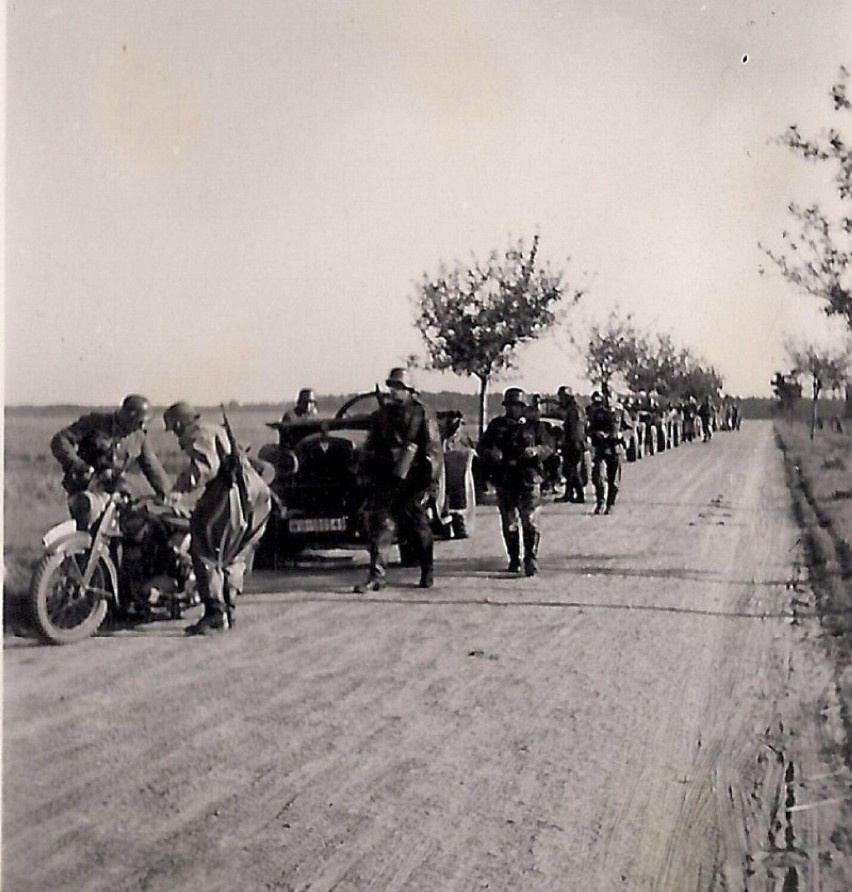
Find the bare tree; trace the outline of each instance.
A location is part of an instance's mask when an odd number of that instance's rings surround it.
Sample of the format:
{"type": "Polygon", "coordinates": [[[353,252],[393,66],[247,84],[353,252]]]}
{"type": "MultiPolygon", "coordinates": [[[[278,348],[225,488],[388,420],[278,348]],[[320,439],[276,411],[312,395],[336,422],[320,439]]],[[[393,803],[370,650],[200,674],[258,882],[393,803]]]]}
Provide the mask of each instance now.
{"type": "MultiPolygon", "coordinates": [[[[793,123],[779,139],[780,143],[810,162],[832,164],[835,168],[833,180],[840,211],[833,213],[825,212],[817,202],[805,207],[793,201],[787,207],[793,220],[794,232],[786,231],[781,235],[786,244],[782,249],[760,246],[789,282],[822,301],[824,313],[843,317],[848,328],[852,329],[852,273],[849,268],[852,257],[852,146],[838,130],[833,128],[817,137],[805,137],[793,123]]],[[[835,112],[850,112],[852,104],[847,94],[848,70],[841,66],[837,81],[830,92],[835,112]]]]}
{"type": "Polygon", "coordinates": [[[486,420],[486,398],[490,381],[500,373],[514,367],[516,350],[520,345],[535,340],[559,321],[559,310],[565,299],[575,304],[585,292],[565,285],[563,271],[551,272],[549,267],[541,265],[538,258],[539,238],[536,234],[528,251],[521,240],[501,254],[494,250],[483,263],[475,259],[469,264],[441,265],[438,276],[424,275],[418,288],[416,325],[425,340],[431,367],[477,378],[479,382],[479,434],[483,431],[486,420]]]}

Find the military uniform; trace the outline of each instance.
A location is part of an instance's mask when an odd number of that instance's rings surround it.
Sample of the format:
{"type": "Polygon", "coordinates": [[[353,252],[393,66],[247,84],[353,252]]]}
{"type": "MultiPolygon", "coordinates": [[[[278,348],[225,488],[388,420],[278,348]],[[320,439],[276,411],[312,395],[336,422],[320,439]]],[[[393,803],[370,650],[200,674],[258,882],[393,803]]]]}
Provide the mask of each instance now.
{"type": "Polygon", "coordinates": [[[70,493],[85,490],[93,471],[106,481],[112,475],[117,483],[117,473],[127,464],[137,463],[157,495],[162,497],[170,486],[169,478],[149,442],[144,428],[128,432],[122,425],[117,412],[95,412],[83,416],[75,422],[56,433],[50,443],[51,451],[64,470],[63,486],[70,493]]]}
{"type": "Polygon", "coordinates": [[[584,485],[582,481],[581,466],[586,448],[584,427],[579,407],[572,393],[566,393],[564,397],[564,403],[562,407],[564,438],[562,448],[563,474],[565,478],[565,493],[560,501],[583,503],[585,500],[584,485]]]}
{"type": "Polygon", "coordinates": [[[382,588],[386,575],[386,552],[392,543],[395,523],[398,539],[419,563],[421,570],[420,587],[431,587],[433,578],[433,537],[426,511],[429,493],[436,481],[440,466],[441,444],[436,422],[413,394],[404,404],[386,400],[374,414],[363,452],[361,472],[366,479],[369,490],[365,506],[366,530],[369,546],[369,575],[366,585],[355,587],[359,590],[382,588]]]}
{"type": "Polygon", "coordinates": [[[611,513],[619,490],[621,475],[621,460],[624,449],[622,436],[624,431],[630,429],[630,420],[625,410],[620,405],[612,406],[605,403],[599,394],[594,394],[592,402],[587,411],[587,428],[592,448],[592,482],[594,486],[596,498],[595,513],[611,513]]]}
{"type": "MultiPolygon", "coordinates": [[[[503,537],[509,560],[508,572],[518,572],[520,568],[521,537],[523,537],[525,575],[531,576],[537,574],[537,556],[540,539],[537,514],[541,501],[541,485],[544,460],[553,453],[553,447],[543,424],[536,419],[528,420],[525,416],[513,417],[507,414],[492,420],[483,434],[477,450],[496,488],[503,537]]],[[[515,400],[524,399],[523,392],[516,388],[509,388],[504,399],[504,405],[519,405],[515,400]]]]}
{"type": "Polygon", "coordinates": [[[180,449],[188,458],[188,465],[179,473],[172,492],[184,495],[197,495],[216,474],[220,466],[221,458],[231,453],[230,447],[225,430],[221,426],[204,424],[196,420],[177,434],[180,449]]]}

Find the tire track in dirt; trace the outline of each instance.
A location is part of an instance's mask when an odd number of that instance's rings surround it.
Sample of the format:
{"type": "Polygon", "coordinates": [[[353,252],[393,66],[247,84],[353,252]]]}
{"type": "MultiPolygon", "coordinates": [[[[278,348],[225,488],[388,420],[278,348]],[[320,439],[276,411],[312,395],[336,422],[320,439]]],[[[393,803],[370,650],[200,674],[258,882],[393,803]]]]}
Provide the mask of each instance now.
{"type": "Polygon", "coordinates": [[[611,518],[594,518],[576,506],[545,505],[541,576],[529,581],[505,577],[495,508],[482,507],[476,539],[439,546],[437,586],[429,594],[410,587],[410,572],[392,572],[392,585],[373,599],[349,594],[356,572],[322,569],[252,580],[258,594],[243,597],[236,633],[211,641],[186,641],[173,624],[60,649],[17,647],[6,651],[6,756],[4,876],[18,890],[286,889],[493,891],[732,888],[760,862],[772,796],[780,796],[774,748],[784,747],[779,690],[788,676],[789,605],[784,602],[786,531],[765,430],[747,428],[704,445],[688,446],[627,466],[618,511],[611,518]]]}

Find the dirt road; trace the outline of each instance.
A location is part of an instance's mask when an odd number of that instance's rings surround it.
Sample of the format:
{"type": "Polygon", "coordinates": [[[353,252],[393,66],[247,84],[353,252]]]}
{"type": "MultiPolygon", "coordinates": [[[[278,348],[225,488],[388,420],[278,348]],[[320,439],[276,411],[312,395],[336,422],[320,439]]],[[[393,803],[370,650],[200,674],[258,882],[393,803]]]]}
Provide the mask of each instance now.
{"type": "Polygon", "coordinates": [[[62,890],[258,890],[471,892],[475,890],[783,890],[851,888],[848,861],[829,836],[843,817],[837,789],[849,791],[849,779],[837,752],[839,725],[829,666],[822,663],[810,592],[796,581],[797,548],[780,458],[768,424],[750,423],[743,430],[627,465],[617,513],[605,519],[574,505],[548,504],[543,511],[542,575],[530,581],[506,576],[495,507],[481,506],[474,539],[439,546],[437,587],[426,593],[414,587],[411,571],[393,570],[391,588],[372,596],[350,594],[364,563],[316,563],[289,575],[254,575],[234,632],[218,639],[184,639],[181,624],[162,623],[57,649],[7,636],[4,659],[3,892],[62,890]]]}

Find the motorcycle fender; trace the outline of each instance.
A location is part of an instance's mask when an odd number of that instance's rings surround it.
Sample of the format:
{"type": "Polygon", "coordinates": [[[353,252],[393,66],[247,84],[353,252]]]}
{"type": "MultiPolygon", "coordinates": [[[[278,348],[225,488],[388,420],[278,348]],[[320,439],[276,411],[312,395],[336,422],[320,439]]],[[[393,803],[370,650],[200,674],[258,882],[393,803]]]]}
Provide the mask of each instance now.
{"type": "MultiPolygon", "coordinates": [[[[72,520],[72,533],[63,535],[59,532],[50,545],[45,541],[46,550],[50,553],[62,553],[90,549],[92,542],[92,537],[87,531],[78,531],[72,520]]],[[[110,578],[111,589],[113,593],[118,592],[118,576],[112,560],[103,555],[101,561],[107,568],[110,578]]],[[[46,533],[45,540],[61,528],[65,524],[61,524],[46,533]]]]}
{"type": "Polygon", "coordinates": [[[51,553],[79,548],[88,548],[91,544],[91,536],[88,532],[78,530],[73,520],[68,520],[53,527],[44,535],[42,540],[46,550],[51,553]]]}

